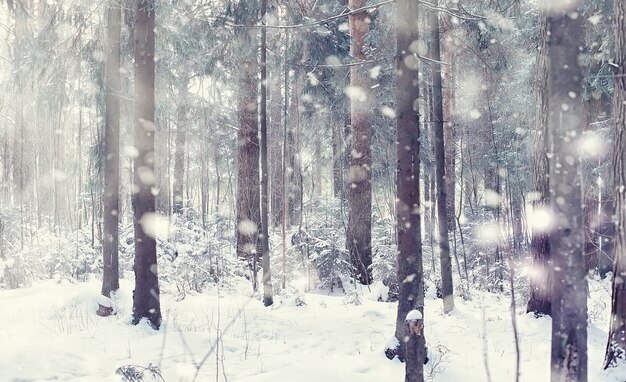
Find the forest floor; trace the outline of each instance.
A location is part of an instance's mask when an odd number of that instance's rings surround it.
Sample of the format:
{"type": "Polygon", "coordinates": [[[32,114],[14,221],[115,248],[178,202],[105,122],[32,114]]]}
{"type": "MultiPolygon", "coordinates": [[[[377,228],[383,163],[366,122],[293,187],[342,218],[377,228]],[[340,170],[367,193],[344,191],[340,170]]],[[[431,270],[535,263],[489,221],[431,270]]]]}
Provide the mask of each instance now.
{"type": "MultiPolygon", "coordinates": [[[[315,292],[302,295],[305,305],[297,306],[294,296],[277,296],[274,308],[264,308],[258,299],[247,296],[243,284],[239,290],[223,291],[212,290],[203,294],[189,295],[178,303],[169,296],[162,297],[163,319],[162,331],[154,332],[146,325],[131,326],[128,319],[131,307],[132,284],[124,280],[117,301],[120,311],[118,316],[101,318],[94,315],[100,284],[96,280],[78,284],[61,283],[51,280],[37,283],[29,288],[0,291],[0,381],[121,381],[115,370],[123,365],[158,366],[165,382],[192,381],[200,367],[196,381],[360,381],[403,381],[404,366],[396,360],[388,361],[382,352],[394,329],[396,304],[375,301],[374,294],[362,292],[360,305],[347,303],[344,295],[315,292]]],[[[449,315],[442,315],[440,300],[426,298],[426,334],[431,361],[424,369],[428,380],[446,382],[515,381],[515,350],[508,296],[475,292],[471,301],[456,300],[456,309],[449,315]]],[[[516,316],[520,339],[521,382],[549,381],[550,318],[537,319],[525,314],[522,302],[516,316]]],[[[626,369],[615,370],[611,375],[601,372],[610,306],[610,283],[590,280],[589,380],[595,382],[626,381],[626,369]]]]}

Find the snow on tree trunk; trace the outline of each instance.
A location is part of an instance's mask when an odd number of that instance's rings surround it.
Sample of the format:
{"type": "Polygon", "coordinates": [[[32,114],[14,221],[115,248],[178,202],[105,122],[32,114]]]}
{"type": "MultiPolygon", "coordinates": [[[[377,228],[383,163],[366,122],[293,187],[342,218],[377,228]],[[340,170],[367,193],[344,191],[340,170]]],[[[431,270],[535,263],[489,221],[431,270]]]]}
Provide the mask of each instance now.
{"type": "Polygon", "coordinates": [[[582,98],[582,73],[579,64],[579,47],[582,42],[583,20],[577,8],[581,1],[571,1],[566,4],[560,4],[549,9],[547,15],[549,54],[548,92],[549,96],[549,131],[554,150],[550,163],[550,179],[551,207],[554,220],[550,240],[550,251],[552,262],[552,347],[551,352],[552,382],[587,382],[587,286],[583,247],[584,243],[581,178],[581,162],[577,143],[581,136],[585,119],[582,98]]]}
{"type": "Polygon", "coordinates": [[[154,180],[154,139],[155,127],[154,122],[155,100],[155,63],[154,59],[155,47],[155,4],[153,0],[136,0],[135,48],[135,130],[134,143],[138,154],[134,161],[133,209],[134,213],[135,245],[135,259],[134,263],[135,279],[135,289],[133,295],[133,323],[137,324],[143,318],[147,318],[154,329],[158,329],[161,323],[155,232],[155,197],[153,192],[154,180]]]}

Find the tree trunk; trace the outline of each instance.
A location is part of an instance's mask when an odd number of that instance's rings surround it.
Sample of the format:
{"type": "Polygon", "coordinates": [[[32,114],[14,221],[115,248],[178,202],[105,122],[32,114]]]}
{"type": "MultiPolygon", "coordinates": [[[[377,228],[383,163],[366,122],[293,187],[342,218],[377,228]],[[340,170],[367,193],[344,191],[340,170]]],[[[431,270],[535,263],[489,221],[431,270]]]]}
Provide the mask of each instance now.
{"type": "Polygon", "coordinates": [[[622,1],[614,1],[615,43],[615,63],[617,68],[615,73],[614,108],[615,134],[613,165],[613,173],[617,222],[615,240],[615,251],[612,304],[611,321],[605,359],[605,368],[616,366],[624,361],[626,357],[626,284],[624,280],[626,276],[626,236],[624,230],[626,226],[626,195],[624,191],[626,184],[626,104],[623,100],[626,100],[626,3],[622,1]]]}
{"type": "MultiPolygon", "coordinates": [[[[428,18],[431,35],[431,57],[435,62],[431,63],[433,84],[433,99],[431,113],[434,133],[437,197],[438,230],[439,235],[438,239],[441,266],[442,292],[444,313],[448,313],[454,309],[452,270],[448,232],[448,223],[446,175],[446,163],[444,141],[444,133],[441,65],[437,63],[441,61],[440,53],[439,20],[438,12],[428,12],[428,18]]],[[[437,5],[437,0],[433,3],[437,5]]]]}
{"type": "MultiPolygon", "coordinates": [[[[549,149],[548,138],[548,119],[549,115],[548,94],[545,88],[548,80],[548,55],[549,51],[548,40],[547,20],[542,16],[540,30],[540,42],[537,63],[537,70],[535,83],[537,103],[537,117],[533,155],[533,181],[536,195],[533,204],[533,212],[537,217],[539,212],[547,210],[550,196],[548,179],[549,169],[549,162],[547,154],[549,149]]],[[[527,312],[532,312],[536,315],[551,315],[551,298],[550,250],[549,233],[537,224],[532,227],[531,247],[532,259],[532,272],[530,272],[530,296],[527,307],[527,312]]]]}
{"type": "MultiPolygon", "coordinates": [[[[104,165],[104,194],[103,199],[104,209],[103,236],[103,273],[102,296],[111,297],[111,292],[119,290],[118,242],[119,238],[119,196],[120,154],[119,146],[120,138],[120,93],[121,89],[120,62],[121,10],[120,4],[116,1],[110,1],[108,9],[107,41],[108,49],[106,67],[106,78],[105,83],[106,89],[105,100],[106,98],[104,148],[105,152],[104,165]]],[[[105,306],[100,308],[105,310],[105,306]]]]}
{"type": "Polygon", "coordinates": [[[154,185],[154,153],[155,65],[154,59],[155,45],[155,4],[153,0],[136,0],[135,49],[135,129],[134,144],[139,154],[134,160],[134,192],[133,199],[135,242],[135,289],[133,293],[133,324],[138,324],[142,318],[147,318],[154,329],[158,331],[161,321],[155,233],[155,199],[152,189],[154,185]]]}
{"type": "MultiPolygon", "coordinates": [[[[236,202],[237,215],[236,250],[239,257],[247,259],[252,268],[252,276],[253,290],[257,291],[257,272],[256,265],[258,258],[258,234],[261,227],[260,214],[259,140],[258,133],[258,91],[257,87],[258,65],[257,57],[258,41],[256,37],[256,32],[252,29],[240,31],[240,40],[247,49],[248,54],[242,57],[241,65],[240,84],[238,94],[239,126],[238,135],[238,167],[237,172],[238,182],[236,202]]],[[[239,20],[244,23],[250,20],[239,20]]]]}
{"type": "Polygon", "coordinates": [[[554,147],[553,159],[550,164],[550,180],[551,206],[554,219],[550,240],[550,251],[552,262],[552,342],[551,361],[553,382],[587,382],[587,287],[583,248],[584,238],[582,219],[582,202],[579,153],[576,145],[571,143],[572,137],[581,137],[585,120],[582,99],[582,72],[578,62],[579,48],[583,41],[583,20],[577,8],[581,1],[570,1],[567,8],[551,9],[547,20],[550,49],[549,60],[548,92],[550,109],[549,124],[550,137],[554,147]],[[574,11],[579,16],[573,17],[574,11]]]}
{"type": "MultiPolygon", "coordinates": [[[[262,255],[264,305],[269,306],[273,304],[273,296],[270,263],[269,234],[269,227],[268,162],[267,101],[267,28],[261,28],[261,57],[260,68],[261,90],[260,118],[261,152],[261,223],[262,231],[260,236],[262,255]]],[[[267,0],[261,0],[261,21],[264,26],[267,9],[267,0]]]]}
{"type": "Polygon", "coordinates": [[[396,206],[398,245],[398,281],[400,292],[395,333],[399,348],[390,350],[406,363],[405,382],[424,382],[423,366],[425,355],[425,343],[423,332],[411,330],[407,324],[407,314],[413,310],[419,310],[423,316],[424,294],[420,213],[419,176],[420,161],[419,156],[419,115],[413,104],[419,97],[419,87],[417,59],[411,48],[413,42],[418,40],[418,30],[416,22],[418,13],[418,4],[410,0],[399,0],[397,7],[397,70],[396,106],[397,118],[397,193],[396,206]]]}
{"type": "Polygon", "coordinates": [[[181,85],[179,103],[177,113],[177,118],[175,144],[174,165],[174,176],[172,189],[173,193],[173,202],[172,209],[174,214],[181,214],[183,210],[185,197],[184,196],[185,167],[186,147],[186,137],[188,121],[189,107],[187,103],[188,79],[183,79],[181,85]]]}
{"type": "MultiPolygon", "coordinates": [[[[348,197],[349,209],[347,238],[346,242],[356,279],[362,284],[366,285],[372,283],[371,267],[372,262],[371,233],[371,127],[373,117],[371,107],[370,81],[369,76],[368,65],[351,66],[351,85],[348,91],[351,99],[352,145],[351,149],[349,179],[349,193],[348,197]]],[[[349,15],[349,24],[351,39],[350,51],[353,58],[359,61],[367,61],[365,37],[369,30],[369,16],[366,10],[349,15]]],[[[349,0],[349,9],[355,9],[362,8],[365,4],[365,0],[349,0]]]]}

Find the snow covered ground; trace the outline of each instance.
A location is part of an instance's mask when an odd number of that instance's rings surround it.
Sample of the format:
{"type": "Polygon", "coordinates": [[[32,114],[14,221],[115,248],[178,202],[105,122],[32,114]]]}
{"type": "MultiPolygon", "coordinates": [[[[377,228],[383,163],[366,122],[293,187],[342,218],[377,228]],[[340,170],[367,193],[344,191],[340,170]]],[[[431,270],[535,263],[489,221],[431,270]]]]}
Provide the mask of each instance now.
{"type": "MultiPolygon", "coordinates": [[[[59,283],[51,280],[37,283],[30,288],[0,291],[0,381],[120,381],[115,369],[124,365],[158,365],[166,382],[192,381],[198,371],[197,381],[368,381],[403,381],[404,366],[396,360],[388,362],[383,353],[384,346],[392,335],[397,304],[374,301],[373,294],[361,293],[361,305],[347,304],[345,296],[321,292],[302,295],[306,305],[298,307],[293,297],[277,297],[275,308],[264,308],[259,300],[247,296],[243,286],[235,291],[215,290],[176,301],[165,295],[162,302],[164,321],[161,332],[153,332],[147,325],[131,326],[128,319],[131,307],[132,284],[122,279],[122,289],[117,300],[121,312],[117,317],[101,318],[94,314],[100,284],[96,280],[82,284],[59,283]]],[[[445,316],[441,313],[441,300],[426,299],[426,333],[431,361],[426,367],[427,380],[446,382],[488,382],[487,369],[493,382],[514,381],[515,354],[508,297],[476,292],[471,302],[457,299],[455,312],[445,316]]],[[[521,307],[517,316],[521,345],[521,381],[549,381],[550,318],[536,319],[524,313],[521,307]]],[[[589,367],[590,382],[626,381],[626,369],[617,370],[610,375],[601,372],[609,310],[609,283],[592,280],[590,284],[589,367]]]]}

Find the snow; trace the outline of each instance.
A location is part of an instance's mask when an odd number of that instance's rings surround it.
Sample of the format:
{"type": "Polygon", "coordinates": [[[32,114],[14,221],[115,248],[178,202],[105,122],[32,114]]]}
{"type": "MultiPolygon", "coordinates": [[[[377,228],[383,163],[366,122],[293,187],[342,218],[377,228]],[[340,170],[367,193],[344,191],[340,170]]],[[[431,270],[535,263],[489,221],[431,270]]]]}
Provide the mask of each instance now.
{"type": "Polygon", "coordinates": [[[422,313],[418,310],[411,310],[407,315],[405,321],[409,321],[422,320],[423,318],[423,317],[422,313]]]}
{"type": "MultiPolygon", "coordinates": [[[[344,294],[316,291],[300,296],[307,304],[295,304],[293,295],[277,295],[274,308],[267,308],[247,291],[248,285],[243,283],[233,290],[209,290],[177,302],[169,295],[162,296],[163,324],[161,331],[155,332],[145,322],[135,327],[130,324],[132,285],[131,280],[122,280],[122,288],[113,299],[120,315],[106,318],[96,316],[97,303],[103,301],[98,294],[100,283],[96,279],[80,284],[61,283],[51,280],[34,283],[32,287],[14,290],[0,290],[0,381],[32,380],[93,381],[120,381],[115,369],[125,365],[158,366],[166,381],[192,381],[202,360],[214,346],[218,353],[211,353],[200,369],[197,381],[220,380],[254,382],[341,380],[354,381],[401,381],[404,375],[404,364],[385,359],[383,351],[394,331],[397,307],[395,303],[379,302],[365,290],[360,291],[360,305],[346,303],[344,294]]],[[[427,380],[445,382],[486,382],[486,364],[493,381],[515,380],[515,354],[508,297],[489,293],[473,292],[471,301],[456,300],[456,309],[446,316],[442,312],[441,301],[427,297],[425,304],[425,336],[428,342],[430,362],[424,367],[427,380]]],[[[601,372],[610,304],[610,284],[606,281],[590,280],[589,323],[589,380],[593,382],[622,381],[626,379],[626,369],[620,368],[607,372],[601,372]]],[[[536,318],[523,312],[522,302],[516,317],[520,334],[521,381],[545,381],[549,380],[550,317],[536,318]]]]}

